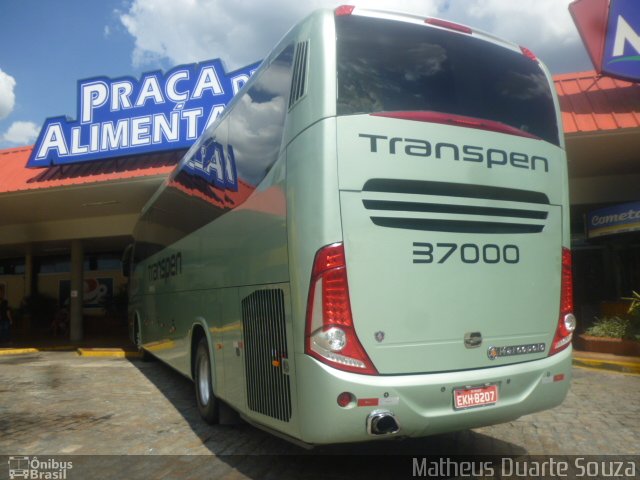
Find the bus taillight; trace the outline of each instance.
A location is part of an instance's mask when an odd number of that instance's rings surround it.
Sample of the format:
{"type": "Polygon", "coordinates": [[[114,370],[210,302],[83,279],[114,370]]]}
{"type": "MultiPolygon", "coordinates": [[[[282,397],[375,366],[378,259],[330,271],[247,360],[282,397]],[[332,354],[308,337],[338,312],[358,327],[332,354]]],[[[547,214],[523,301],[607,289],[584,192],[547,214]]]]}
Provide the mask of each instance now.
{"type": "Polygon", "coordinates": [[[471,34],[473,33],[472,29],[466,26],[444,20],[436,18],[429,18],[425,20],[426,24],[432,25],[467,34],[471,34]]]}
{"type": "Polygon", "coordinates": [[[571,251],[563,247],[562,252],[561,296],[560,301],[560,313],[557,327],[553,342],[550,351],[551,356],[565,349],[571,342],[574,331],[576,327],[576,320],[573,311],[573,293],[572,262],[571,251]]]}
{"type": "Polygon", "coordinates": [[[536,55],[529,49],[525,47],[521,46],[521,50],[524,56],[535,62],[538,62],[538,59],[536,55]]]}
{"type": "Polygon", "coordinates": [[[344,247],[341,242],[321,248],[317,253],[314,262],[308,298],[305,338],[305,353],[334,368],[358,373],[374,375],[378,373],[358,339],[353,324],[349,294],[344,247]]]}
{"type": "Polygon", "coordinates": [[[353,11],[355,8],[355,6],[349,5],[344,5],[337,7],[334,11],[334,15],[337,16],[346,16],[351,15],[353,11]]]}

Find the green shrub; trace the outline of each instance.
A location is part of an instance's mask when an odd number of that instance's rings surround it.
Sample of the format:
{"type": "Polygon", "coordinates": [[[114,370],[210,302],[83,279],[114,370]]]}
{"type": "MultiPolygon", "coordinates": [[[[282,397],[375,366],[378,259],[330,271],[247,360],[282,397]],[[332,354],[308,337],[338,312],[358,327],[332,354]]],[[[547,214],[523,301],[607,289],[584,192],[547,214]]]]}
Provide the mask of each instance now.
{"type": "Polygon", "coordinates": [[[622,318],[618,316],[597,318],[594,325],[587,329],[585,333],[588,335],[596,337],[608,337],[626,339],[636,339],[636,337],[639,332],[637,322],[627,318],[622,318]]]}

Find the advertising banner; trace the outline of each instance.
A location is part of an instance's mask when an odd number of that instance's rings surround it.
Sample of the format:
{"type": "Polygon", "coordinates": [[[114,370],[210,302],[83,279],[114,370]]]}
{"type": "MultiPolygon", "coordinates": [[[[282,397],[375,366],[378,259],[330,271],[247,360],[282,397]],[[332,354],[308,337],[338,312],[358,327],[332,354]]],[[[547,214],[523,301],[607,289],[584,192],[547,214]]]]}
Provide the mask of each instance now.
{"type": "Polygon", "coordinates": [[[601,74],[634,82],[640,82],[640,2],[636,0],[577,0],[569,5],[569,9],[591,59],[597,72],[601,74]]]}
{"type": "MultiPolygon", "coordinates": [[[[83,281],[83,308],[104,308],[107,301],[113,297],[114,287],[114,278],[85,278],[83,281]]],[[[69,280],[61,280],[59,283],[59,306],[68,306],[68,301],[71,296],[71,285],[69,280]]]]}
{"type": "Polygon", "coordinates": [[[139,80],[129,77],[113,79],[99,77],[78,81],[77,119],[73,120],[63,117],[54,117],[46,120],[40,132],[26,167],[44,167],[99,160],[137,154],[189,148],[208,125],[214,122],[234,95],[248,80],[260,63],[253,64],[230,73],[226,73],[220,58],[196,64],[177,66],[166,73],[154,72],[143,74],[139,80]]]}
{"type": "Polygon", "coordinates": [[[603,73],[610,76],[636,81],[640,81],[640,2],[636,0],[612,0],[610,5],[609,18],[605,43],[603,62],[603,73]]]}
{"type": "Polygon", "coordinates": [[[640,202],[633,202],[597,210],[589,213],[587,219],[587,232],[588,238],[594,238],[604,236],[636,231],[640,231],[640,202]]]}

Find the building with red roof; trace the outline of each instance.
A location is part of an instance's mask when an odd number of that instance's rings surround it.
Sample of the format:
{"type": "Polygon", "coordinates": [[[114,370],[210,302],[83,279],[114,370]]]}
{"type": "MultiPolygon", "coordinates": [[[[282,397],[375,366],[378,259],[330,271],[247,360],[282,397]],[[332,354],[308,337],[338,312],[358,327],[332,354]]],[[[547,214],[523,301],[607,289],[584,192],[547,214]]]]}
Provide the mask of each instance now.
{"type": "Polygon", "coordinates": [[[640,207],[640,85],[597,75],[592,71],[558,75],[554,77],[562,113],[567,155],[569,163],[572,244],[574,268],[574,290],[576,313],[583,326],[590,323],[594,316],[621,313],[626,309],[616,300],[630,295],[632,291],[640,289],[640,234],[637,229],[609,227],[606,235],[598,236],[589,221],[600,211],[619,212],[623,215],[640,207]]]}
{"type": "MultiPolygon", "coordinates": [[[[84,279],[109,279],[114,293],[126,283],[118,269],[120,253],[131,240],[134,225],[142,208],[176,165],[186,150],[142,155],[81,164],[51,166],[43,169],[25,168],[32,147],[20,147],[0,151],[0,289],[4,289],[13,309],[36,291],[58,298],[62,282],[67,282],[72,274],[72,264],[84,260],[84,279]]],[[[589,212],[609,206],[640,201],[640,85],[598,76],[593,71],[556,75],[555,82],[562,112],[570,175],[576,304],[578,315],[589,316],[599,302],[616,298],[633,288],[640,289],[640,240],[637,233],[613,235],[591,240],[585,223],[589,212]]],[[[252,193],[243,185],[237,194],[244,200],[252,193]]],[[[196,194],[206,197],[200,189],[196,194]]]]}
{"type": "MultiPolygon", "coordinates": [[[[24,300],[36,292],[59,301],[61,288],[70,280],[70,252],[75,250],[83,260],[85,288],[100,288],[99,282],[106,284],[112,294],[117,294],[125,283],[120,271],[119,264],[122,250],[131,241],[133,228],[142,208],[183,155],[184,150],[138,157],[36,169],[26,168],[32,147],[21,147],[0,151],[0,286],[14,311],[18,310],[24,300]]],[[[88,309],[85,313],[99,313],[103,310],[100,304],[88,309]]],[[[34,328],[47,329],[47,318],[42,325],[30,325],[34,328]]],[[[27,326],[18,324],[17,331],[27,326]]]]}

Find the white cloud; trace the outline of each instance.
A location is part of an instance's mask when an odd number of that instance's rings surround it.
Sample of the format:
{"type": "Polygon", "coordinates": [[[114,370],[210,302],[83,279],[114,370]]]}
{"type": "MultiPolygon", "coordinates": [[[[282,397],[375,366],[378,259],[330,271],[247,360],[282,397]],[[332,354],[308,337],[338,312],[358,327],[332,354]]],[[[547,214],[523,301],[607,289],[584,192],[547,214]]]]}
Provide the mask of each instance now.
{"type": "Polygon", "coordinates": [[[13,110],[15,102],[14,88],[16,84],[15,79],[0,69],[0,119],[6,118],[13,110]]]}
{"type": "MultiPolygon", "coordinates": [[[[231,2],[224,0],[135,0],[128,12],[119,16],[121,21],[135,40],[135,49],[133,53],[133,62],[135,66],[152,65],[159,60],[166,59],[175,64],[193,62],[218,57],[222,58],[230,68],[238,68],[263,58],[284,34],[298,21],[318,7],[336,7],[336,1],[322,0],[235,0],[231,2]]],[[[431,14],[437,11],[438,0],[374,0],[367,3],[368,7],[385,8],[431,14]]]]}
{"type": "MultiPolygon", "coordinates": [[[[222,58],[230,68],[237,68],[263,58],[291,26],[315,9],[321,7],[334,8],[340,2],[325,0],[235,0],[231,2],[227,0],[134,0],[128,12],[119,14],[120,20],[136,41],[132,59],[135,66],[156,66],[163,59],[173,64],[188,63],[218,57],[222,58]]],[[[579,37],[568,12],[568,0],[368,0],[365,7],[408,12],[426,16],[431,15],[466,24],[492,33],[528,47],[547,63],[554,72],[590,67],[579,37]]]]}
{"type": "Polygon", "coordinates": [[[40,128],[35,123],[24,121],[15,121],[10,126],[5,133],[1,136],[2,141],[14,144],[25,145],[33,143],[38,135],[40,128]]]}
{"type": "Polygon", "coordinates": [[[554,73],[592,68],[580,39],[579,35],[569,13],[568,7],[572,0],[466,0],[464,1],[452,1],[446,13],[456,20],[481,29],[526,47],[531,50],[546,63],[554,73]]]}

